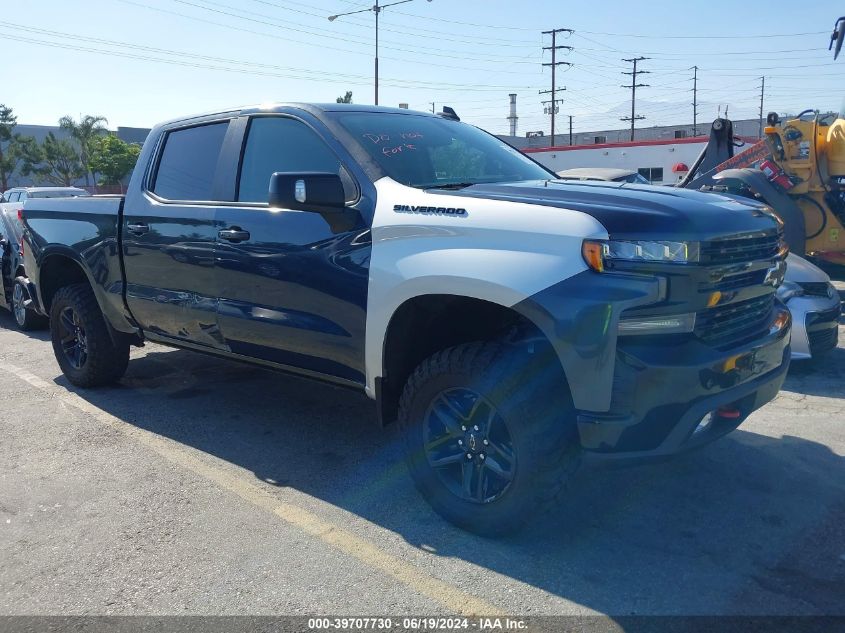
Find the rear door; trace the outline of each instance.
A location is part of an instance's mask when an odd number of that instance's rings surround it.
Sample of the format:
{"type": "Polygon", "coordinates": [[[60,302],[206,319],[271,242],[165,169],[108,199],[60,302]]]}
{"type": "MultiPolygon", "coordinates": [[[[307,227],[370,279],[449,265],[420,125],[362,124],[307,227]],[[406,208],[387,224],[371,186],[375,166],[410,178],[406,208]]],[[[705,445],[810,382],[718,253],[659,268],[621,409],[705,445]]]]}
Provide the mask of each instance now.
{"type": "Polygon", "coordinates": [[[229,118],[168,129],[160,141],[143,192],[127,199],[122,230],[125,268],[127,304],[133,316],[146,331],[164,338],[218,348],[224,347],[217,325],[217,286],[214,273],[214,248],[217,235],[215,216],[218,203],[215,186],[225,138],[229,127],[229,118]]]}
{"type": "Polygon", "coordinates": [[[364,383],[363,352],[371,234],[358,215],[354,226],[334,227],[320,213],[268,207],[269,179],[274,172],[343,172],[348,185],[347,199],[351,205],[358,197],[358,189],[327,142],[308,123],[290,116],[264,115],[238,121],[246,127],[240,168],[234,193],[235,203],[218,208],[217,217],[221,230],[216,249],[217,275],[220,286],[219,323],[227,346],[236,353],[356,383],[364,383]],[[239,239],[224,239],[229,234],[239,239]]]}

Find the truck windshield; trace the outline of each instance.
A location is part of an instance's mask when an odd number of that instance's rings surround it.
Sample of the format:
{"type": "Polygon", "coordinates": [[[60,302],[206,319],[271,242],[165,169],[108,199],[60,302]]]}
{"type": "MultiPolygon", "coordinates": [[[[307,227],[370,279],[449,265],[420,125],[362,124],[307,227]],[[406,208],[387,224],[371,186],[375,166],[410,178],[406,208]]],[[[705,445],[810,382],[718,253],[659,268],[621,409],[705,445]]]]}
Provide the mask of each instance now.
{"type": "Polygon", "coordinates": [[[338,123],[350,133],[387,175],[398,182],[416,188],[457,188],[481,183],[522,181],[554,178],[550,173],[507,144],[471,125],[441,118],[400,114],[359,112],[336,114],[338,123]]]}

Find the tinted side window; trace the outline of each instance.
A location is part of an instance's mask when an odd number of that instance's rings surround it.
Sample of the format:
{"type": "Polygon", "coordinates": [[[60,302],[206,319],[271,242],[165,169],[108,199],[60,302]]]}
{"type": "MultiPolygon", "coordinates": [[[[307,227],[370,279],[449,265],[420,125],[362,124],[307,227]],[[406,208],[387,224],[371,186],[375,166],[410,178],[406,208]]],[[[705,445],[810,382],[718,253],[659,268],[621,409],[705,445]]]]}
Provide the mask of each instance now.
{"type": "Polygon", "coordinates": [[[215,171],[223,142],[228,126],[228,122],[223,122],[172,131],[167,134],[163,151],[160,158],[153,188],[153,192],[165,199],[174,200],[211,200],[215,171]]]}
{"type": "Polygon", "coordinates": [[[293,119],[278,117],[259,117],[252,120],[250,124],[241,169],[239,185],[238,200],[248,202],[267,202],[270,177],[275,172],[306,172],[311,171],[339,173],[341,166],[339,160],[319,136],[305,124],[293,119]]]}

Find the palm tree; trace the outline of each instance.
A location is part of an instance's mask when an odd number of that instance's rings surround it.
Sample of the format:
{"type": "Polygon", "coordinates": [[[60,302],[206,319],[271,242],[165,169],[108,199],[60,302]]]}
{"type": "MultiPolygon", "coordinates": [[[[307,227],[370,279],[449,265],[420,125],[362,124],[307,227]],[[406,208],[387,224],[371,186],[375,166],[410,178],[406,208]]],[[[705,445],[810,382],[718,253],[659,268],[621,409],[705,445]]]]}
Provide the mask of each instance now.
{"type": "Polygon", "coordinates": [[[107,131],[105,125],[108,121],[105,117],[101,116],[86,115],[77,122],[70,116],[64,116],[59,121],[59,126],[68,132],[72,138],[76,140],[79,146],[80,156],[80,162],[84,171],[86,186],[90,186],[91,182],[90,177],[91,173],[90,166],[90,143],[97,136],[107,131]]]}

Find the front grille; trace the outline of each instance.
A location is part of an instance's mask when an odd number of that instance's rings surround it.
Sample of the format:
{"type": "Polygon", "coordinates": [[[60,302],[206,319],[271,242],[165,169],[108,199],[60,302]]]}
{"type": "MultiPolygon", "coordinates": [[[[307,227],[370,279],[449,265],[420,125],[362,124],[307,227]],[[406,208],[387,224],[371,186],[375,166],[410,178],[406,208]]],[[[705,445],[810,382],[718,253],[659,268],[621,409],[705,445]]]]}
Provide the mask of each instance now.
{"type": "Polygon", "coordinates": [[[715,291],[713,290],[723,291],[734,290],[763,284],[765,278],[768,270],[757,270],[755,271],[747,272],[731,275],[727,275],[717,282],[700,284],[700,291],[715,291]]]}
{"type": "Polygon", "coordinates": [[[813,357],[835,348],[838,343],[838,327],[833,327],[808,333],[810,353],[813,357]]]}
{"type": "Polygon", "coordinates": [[[774,305],[774,294],[770,293],[763,296],[722,306],[706,309],[697,313],[695,335],[705,342],[719,348],[727,347],[756,334],[766,326],[774,305]]]}
{"type": "Polygon", "coordinates": [[[780,249],[780,235],[776,232],[764,234],[756,233],[747,235],[702,242],[700,248],[700,261],[704,264],[722,264],[775,258],[780,249]]]}
{"type": "Polygon", "coordinates": [[[830,296],[829,284],[826,282],[799,282],[799,285],[802,289],[805,295],[810,296],[826,297],[830,296]]]}

